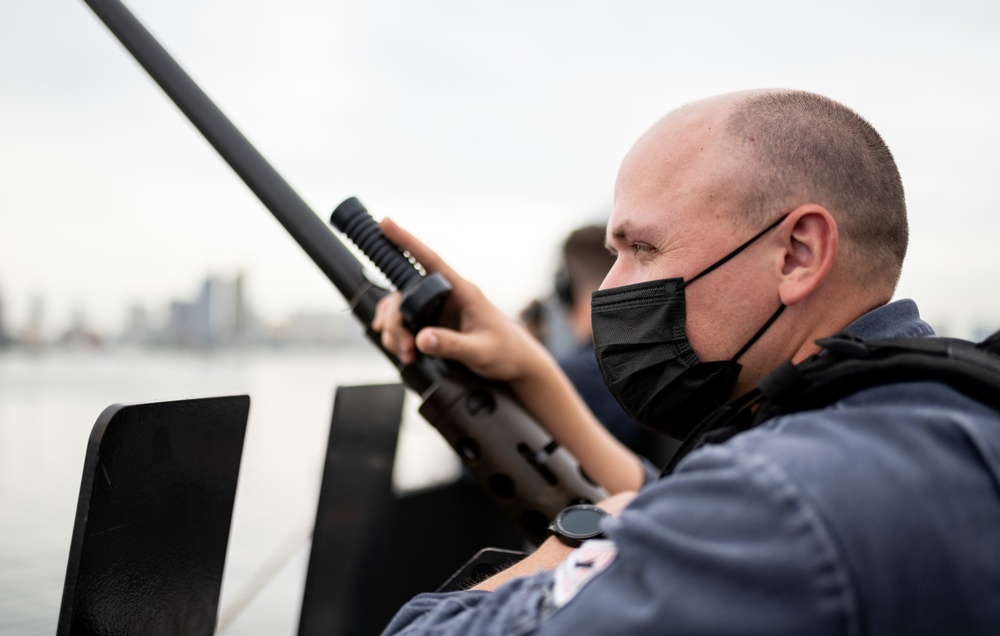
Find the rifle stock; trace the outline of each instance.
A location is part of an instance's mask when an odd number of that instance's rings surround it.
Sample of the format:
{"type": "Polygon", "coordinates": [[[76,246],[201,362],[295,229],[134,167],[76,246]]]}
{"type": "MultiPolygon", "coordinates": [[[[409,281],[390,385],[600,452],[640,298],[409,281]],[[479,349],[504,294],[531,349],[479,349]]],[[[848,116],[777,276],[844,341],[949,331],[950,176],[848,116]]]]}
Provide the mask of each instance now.
{"type": "Polygon", "coordinates": [[[479,483],[532,542],[544,540],[548,523],[561,509],[573,503],[598,501],[607,494],[583,475],[575,459],[550,436],[521,406],[504,385],[482,379],[459,364],[423,356],[406,366],[381,346],[380,336],[369,328],[377,301],[389,292],[369,281],[357,259],[119,0],[84,0],[96,14],[218,152],[319,267],[349,303],[353,313],[366,329],[366,335],[400,370],[403,383],[422,397],[421,415],[441,433],[479,483]]]}

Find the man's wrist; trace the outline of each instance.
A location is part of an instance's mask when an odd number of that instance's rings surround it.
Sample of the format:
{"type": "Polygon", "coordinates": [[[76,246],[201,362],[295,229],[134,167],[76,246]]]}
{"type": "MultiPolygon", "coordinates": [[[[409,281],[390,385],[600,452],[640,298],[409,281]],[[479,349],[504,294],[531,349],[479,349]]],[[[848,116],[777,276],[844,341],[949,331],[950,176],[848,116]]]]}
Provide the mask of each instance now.
{"type": "Polygon", "coordinates": [[[606,536],[601,528],[601,524],[605,518],[610,517],[610,513],[596,506],[587,504],[580,504],[567,507],[558,513],[549,526],[550,532],[563,543],[568,546],[575,548],[587,540],[606,536]]]}
{"type": "Polygon", "coordinates": [[[516,578],[526,577],[544,570],[554,570],[573,550],[554,537],[549,537],[531,554],[509,568],[493,576],[470,589],[482,591],[493,591],[505,583],[516,578]]]}

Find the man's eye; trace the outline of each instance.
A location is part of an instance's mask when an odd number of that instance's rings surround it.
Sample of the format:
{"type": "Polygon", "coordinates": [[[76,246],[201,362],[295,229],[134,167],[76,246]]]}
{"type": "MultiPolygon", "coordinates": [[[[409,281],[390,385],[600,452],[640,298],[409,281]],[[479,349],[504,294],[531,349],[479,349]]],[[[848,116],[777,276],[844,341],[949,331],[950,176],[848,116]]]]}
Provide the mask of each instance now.
{"type": "Polygon", "coordinates": [[[633,250],[637,253],[642,253],[651,252],[653,249],[653,247],[647,244],[641,243],[633,243],[632,246],[633,250]]]}

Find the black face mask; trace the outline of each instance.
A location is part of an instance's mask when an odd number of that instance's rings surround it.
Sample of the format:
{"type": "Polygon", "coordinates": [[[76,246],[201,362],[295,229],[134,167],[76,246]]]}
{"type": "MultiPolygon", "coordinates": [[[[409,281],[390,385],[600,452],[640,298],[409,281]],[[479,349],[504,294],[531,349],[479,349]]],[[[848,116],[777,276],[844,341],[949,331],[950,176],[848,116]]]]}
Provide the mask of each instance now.
{"type": "Polygon", "coordinates": [[[646,427],[682,440],[704,417],[726,402],[742,367],[737,361],[764,333],[785,309],[783,304],[730,360],[702,362],[692,348],[685,332],[686,309],[684,289],[698,279],[726,263],[785,219],[784,215],[765,229],[687,282],[680,278],[657,280],[595,292],[592,298],[592,324],[595,353],[605,383],[624,410],[636,421],[646,427]]]}

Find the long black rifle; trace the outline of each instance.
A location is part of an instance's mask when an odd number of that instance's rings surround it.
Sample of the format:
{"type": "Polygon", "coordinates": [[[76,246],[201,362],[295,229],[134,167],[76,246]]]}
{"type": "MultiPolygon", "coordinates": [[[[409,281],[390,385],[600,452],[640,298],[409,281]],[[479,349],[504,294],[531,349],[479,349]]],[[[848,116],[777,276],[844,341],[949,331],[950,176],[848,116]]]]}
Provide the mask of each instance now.
{"type": "MultiPolygon", "coordinates": [[[[406,366],[381,346],[379,335],[369,328],[376,304],[389,291],[372,283],[365,274],[364,267],[121,2],[114,0],[84,0],[95,13],[221,155],[347,299],[354,314],[365,327],[367,336],[397,367],[405,384],[422,397],[420,412],[441,433],[485,490],[531,541],[540,542],[545,536],[548,523],[567,504],[598,501],[607,494],[583,474],[576,460],[524,410],[505,385],[485,380],[459,364],[423,356],[406,366]]],[[[447,283],[424,276],[385,238],[357,198],[344,201],[334,213],[333,222],[349,236],[404,294],[404,299],[415,297],[413,312],[417,324],[428,318],[447,293],[447,283]]]]}

